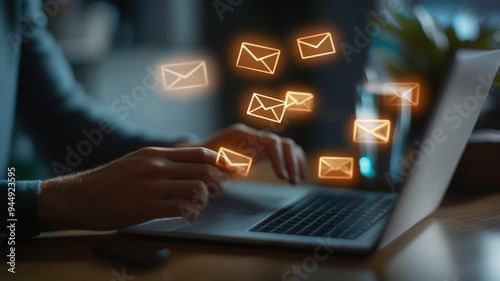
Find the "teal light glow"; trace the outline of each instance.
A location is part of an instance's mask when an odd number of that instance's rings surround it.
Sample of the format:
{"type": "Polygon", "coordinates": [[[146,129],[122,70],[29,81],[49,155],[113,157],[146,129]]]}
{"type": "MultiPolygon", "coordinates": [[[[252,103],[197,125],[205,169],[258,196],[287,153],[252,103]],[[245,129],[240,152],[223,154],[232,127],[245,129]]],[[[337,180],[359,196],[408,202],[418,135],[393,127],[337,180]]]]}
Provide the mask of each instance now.
{"type": "Polygon", "coordinates": [[[371,161],[368,157],[361,157],[359,160],[360,173],[364,176],[370,178],[374,177],[375,176],[375,172],[371,161]]]}

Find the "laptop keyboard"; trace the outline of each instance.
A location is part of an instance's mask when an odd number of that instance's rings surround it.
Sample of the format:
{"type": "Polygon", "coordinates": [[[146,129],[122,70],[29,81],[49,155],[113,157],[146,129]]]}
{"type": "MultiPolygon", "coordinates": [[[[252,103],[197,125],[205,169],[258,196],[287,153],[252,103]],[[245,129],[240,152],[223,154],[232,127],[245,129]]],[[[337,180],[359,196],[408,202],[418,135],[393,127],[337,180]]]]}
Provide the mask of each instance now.
{"type": "Polygon", "coordinates": [[[279,210],[250,229],[250,231],[283,234],[307,236],[355,239],[387,215],[392,208],[395,202],[395,198],[385,196],[382,194],[356,194],[358,195],[335,194],[323,192],[313,192],[294,205],[279,210]]]}

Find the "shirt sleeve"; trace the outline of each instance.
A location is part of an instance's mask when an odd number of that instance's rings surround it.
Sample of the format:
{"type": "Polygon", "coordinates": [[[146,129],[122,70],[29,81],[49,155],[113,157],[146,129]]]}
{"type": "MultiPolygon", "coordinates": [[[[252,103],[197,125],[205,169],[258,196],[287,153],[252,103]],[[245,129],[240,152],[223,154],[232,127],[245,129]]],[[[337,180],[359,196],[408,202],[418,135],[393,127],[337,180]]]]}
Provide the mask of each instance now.
{"type": "Polygon", "coordinates": [[[40,190],[40,181],[17,181],[10,185],[7,180],[0,180],[0,197],[1,203],[0,218],[1,222],[0,235],[1,244],[5,245],[11,235],[15,235],[15,241],[19,241],[31,237],[38,235],[40,232],[38,218],[38,201],[40,190]],[[9,210],[9,206],[14,208],[9,210]]]}

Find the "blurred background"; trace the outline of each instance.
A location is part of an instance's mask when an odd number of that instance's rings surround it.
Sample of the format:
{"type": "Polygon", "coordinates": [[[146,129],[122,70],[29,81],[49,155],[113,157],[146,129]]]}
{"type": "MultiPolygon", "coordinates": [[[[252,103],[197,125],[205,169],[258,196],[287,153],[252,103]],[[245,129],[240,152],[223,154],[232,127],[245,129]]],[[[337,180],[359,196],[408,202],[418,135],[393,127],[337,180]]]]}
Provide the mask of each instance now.
{"type": "MultiPolygon", "coordinates": [[[[352,123],[355,117],[370,112],[378,113],[379,105],[361,86],[366,82],[404,81],[421,83],[425,105],[416,112],[404,113],[407,126],[399,131],[402,141],[398,153],[403,153],[403,147],[418,136],[440,88],[445,79],[455,51],[460,48],[500,49],[500,2],[491,0],[436,0],[430,1],[368,0],[336,1],[319,0],[297,1],[225,0],[113,0],[106,1],[78,0],[42,1],[49,20],[49,27],[73,67],[75,74],[90,95],[117,117],[129,121],[138,127],[175,134],[189,132],[205,138],[227,125],[239,122],[290,137],[305,148],[309,155],[328,152],[340,152],[369,160],[359,162],[361,174],[368,178],[373,177],[379,171],[390,169],[390,162],[396,159],[389,148],[378,151],[373,147],[358,147],[352,143],[352,123]],[[315,95],[314,113],[308,115],[297,114],[279,126],[247,117],[243,108],[247,98],[255,91],[263,91],[271,96],[280,97],[291,88],[311,90],[315,95]],[[211,88],[191,94],[165,92],[161,83],[160,64],[179,57],[207,59],[211,88]],[[243,38],[256,38],[269,39],[282,49],[281,70],[271,77],[247,76],[235,67],[234,46],[241,43],[243,38]],[[317,63],[305,63],[295,59],[297,34],[331,31],[337,54],[317,63]],[[143,87],[146,77],[153,77],[158,85],[147,90],[146,97],[139,102],[126,102],[136,87],[143,87]],[[124,105],[128,108],[126,112],[117,108],[124,105]]],[[[40,160],[29,137],[18,128],[14,142],[13,161],[24,179],[53,177],[50,166],[40,160]]],[[[478,129],[500,129],[500,104],[497,83],[478,124],[478,129]]],[[[401,112],[386,114],[392,118],[401,118],[401,112]]]]}

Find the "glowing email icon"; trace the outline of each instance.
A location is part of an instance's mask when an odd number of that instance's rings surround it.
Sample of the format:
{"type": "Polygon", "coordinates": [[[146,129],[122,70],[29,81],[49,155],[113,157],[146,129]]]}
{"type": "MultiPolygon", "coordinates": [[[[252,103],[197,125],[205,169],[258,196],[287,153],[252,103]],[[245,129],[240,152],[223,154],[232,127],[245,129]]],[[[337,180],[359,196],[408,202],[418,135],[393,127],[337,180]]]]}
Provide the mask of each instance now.
{"type": "Polygon", "coordinates": [[[419,83],[396,83],[388,85],[391,95],[386,96],[386,105],[405,106],[414,106],[418,105],[419,99],[419,93],[420,87],[419,83]]]}
{"type": "Polygon", "coordinates": [[[288,91],[286,97],[286,110],[297,111],[305,111],[309,112],[313,110],[312,109],[313,94],[307,93],[288,91]]]}
{"type": "Polygon", "coordinates": [[[245,177],[249,172],[252,162],[252,158],[235,152],[225,148],[221,147],[219,150],[216,160],[216,164],[223,167],[233,170],[237,173],[245,177]]]}
{"type": "Polygon", "coordinates": [[[325,33],[314,35],[306,37],[298,38],[297,41],[299,49],[302,59],[307,59],[326,55],[336,53],[331,34],[330,32],[325,33]]]}
{"type": "Polygon", "coordinates": [[[373,120],[363,119],[355,120],[354,126],[353,141],[359,143],[386,143],[389,141],[390,129],[390,120],[379,120],[375,119],[373,120]]]}
{"type": "Polygon", "coordinates": [[[285,106],[286,102],[282,100],[277,99],[265,96],[260,94],[254,93],[250,102],[247,112],[247,114],[253,116],[278,123],[281,123],[285,110],[285,106]]]}
{"type": "Polygon", "coordinates": [[[319,162],[319,168],[318,177],[326,179],[351,179],[353,176],[353,165],[354,159],[351,157],[320,157],[319,162]]]}
{"type": "Polygon", "coordinates": [[[281,51],[278,49],[263,46],[249,43],[243,42],[241,46],[240,50],[236,64],[237,67],[248,69],[256,71],[270,74],[274,74],[278,61],[281,51]]]}
{"type": "Polygon", "coordinates": [[[206,61],[192,61],[194,62],[189,62],[173,64],[161,65],[161,72],[163,77],[164,85],[166,90],[178,90],[192,88],[203,87],[208,85],[208,81],[206,65],[206,61]]]}

